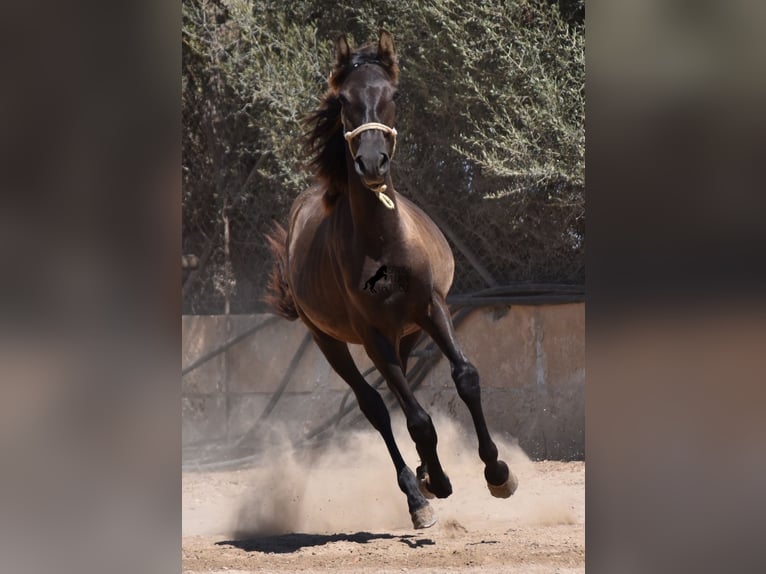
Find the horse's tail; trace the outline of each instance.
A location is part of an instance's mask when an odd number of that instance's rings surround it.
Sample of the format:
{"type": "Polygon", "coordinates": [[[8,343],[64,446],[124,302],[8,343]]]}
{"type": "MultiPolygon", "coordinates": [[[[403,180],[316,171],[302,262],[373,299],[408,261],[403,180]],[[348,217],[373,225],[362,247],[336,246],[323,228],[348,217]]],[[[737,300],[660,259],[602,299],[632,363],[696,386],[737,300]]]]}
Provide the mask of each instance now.
{"type": "Polygon", "coordinates": [[[286,278],[287,268],[287,232],[280,224],[276,223],[271,230],[265,237],[273,256],[274,264],[267,286],[267,294],[263,297],[263,301],[272,306],[277,314],[291,321],[297,319],[298,315],[292,295],[286,278]]]}

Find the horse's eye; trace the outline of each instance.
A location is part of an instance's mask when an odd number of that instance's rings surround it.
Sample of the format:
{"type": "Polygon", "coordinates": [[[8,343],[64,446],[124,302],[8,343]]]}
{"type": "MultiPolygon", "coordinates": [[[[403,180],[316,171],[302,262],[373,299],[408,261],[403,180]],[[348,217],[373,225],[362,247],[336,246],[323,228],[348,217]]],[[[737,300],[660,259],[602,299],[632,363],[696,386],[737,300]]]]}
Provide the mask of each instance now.
{"type": "Polygon", "coordinates": [[[338,98],[342,106],[344,106],[348,105],[348,98],[344,95],[339,93],[338,98]]]}
{"type": "Polygon", "coordinates": [[[393,93],[392,98],[395,101],[399,99],[400,94],[401,93],[397,91],[393,93]]]}

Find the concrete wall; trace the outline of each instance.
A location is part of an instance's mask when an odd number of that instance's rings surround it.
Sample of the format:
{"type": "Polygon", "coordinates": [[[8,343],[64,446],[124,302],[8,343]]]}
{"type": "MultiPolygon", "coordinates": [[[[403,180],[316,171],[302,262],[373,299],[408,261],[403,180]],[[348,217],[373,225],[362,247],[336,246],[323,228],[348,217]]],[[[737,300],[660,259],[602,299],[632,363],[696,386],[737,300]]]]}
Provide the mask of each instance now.
{"type": "MultiPolygon", "coordinates": [[[[584,457],[584,303],[558,305],[514,306],[502,313],[492,309],[475,309],[458,327],[458,337],[467,355],[481,373],[484,409],[492,432],[517,441],[532,458],[569,459],[584,457]]],[[[270,315],[244,316],[183,316],[183,366],[250,328],[268,322],[255,333],[183,377],[183,442],[187,450],[211,441],[231,442],[246,433],[265,409],[307,332],[300,322],[274,321],[270,315]]],[[[289,434],[299,438],[336,413],[349,388],[331,369],[312,341],[298,362],[269,420],[286,422],[289,434]]],[[[446,413],[470,428],[469,413],[456,394],[447,361],[442,357],[415,393],[429,413],[446,413]]],[[[371,363],[360,346],[350,346],[358,366],[363,372],[371,363]]],[[[342,422],[347,425],[357,418],[355,411],[342,422]]],[[[356,421],[354,425],[367,425],[366,421],[356,421]]]]}

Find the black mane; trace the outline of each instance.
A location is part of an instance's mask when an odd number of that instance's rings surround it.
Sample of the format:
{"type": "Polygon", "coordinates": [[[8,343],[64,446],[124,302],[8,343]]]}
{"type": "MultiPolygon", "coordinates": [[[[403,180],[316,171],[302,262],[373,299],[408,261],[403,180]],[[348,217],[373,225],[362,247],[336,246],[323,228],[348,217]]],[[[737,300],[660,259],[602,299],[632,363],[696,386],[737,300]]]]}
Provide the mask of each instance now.
{"type": "Polygon", "coordinates": [[[328,91],[325,95],[319,108],[307,116],[304,122],[308,129],[305,135],[305,149],[310,158],[309,165],[313,170],[315,176],[325,189],[325,204],[328,208],[333,205],[338,195],[347,188],[347,172],[345,148],[346,144],[343,134],[341,118],[341,102],[334,92],[328,91]]]}

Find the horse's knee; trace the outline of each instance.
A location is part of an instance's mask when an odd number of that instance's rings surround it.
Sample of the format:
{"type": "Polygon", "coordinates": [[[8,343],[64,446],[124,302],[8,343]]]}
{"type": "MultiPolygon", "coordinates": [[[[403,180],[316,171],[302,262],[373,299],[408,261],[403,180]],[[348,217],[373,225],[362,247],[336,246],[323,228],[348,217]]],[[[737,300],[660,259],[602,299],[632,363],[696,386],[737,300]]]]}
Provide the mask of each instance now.
{"type": "Polygon", "coordinates": [[[407,420],[407,428],[414,442],[419,444],[435,442],[435,431],[430,416],[423,410],[418,410],[410,415],[407,420]]]}
{"type": "Polygon", "coordinates": [[[480,399],[480,379],[478,371],[473,364],[467,362],[455,366],[452,371],[452,376],[456,386],[458,394],[465,403],[470,403],[480,399]]]}

